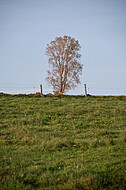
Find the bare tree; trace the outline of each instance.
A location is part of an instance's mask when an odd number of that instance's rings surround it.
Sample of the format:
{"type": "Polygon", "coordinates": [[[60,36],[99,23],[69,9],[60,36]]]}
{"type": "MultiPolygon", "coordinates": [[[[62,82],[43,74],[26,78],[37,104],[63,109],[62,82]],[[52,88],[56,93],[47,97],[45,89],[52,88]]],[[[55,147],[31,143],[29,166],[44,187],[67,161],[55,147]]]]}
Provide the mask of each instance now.
{"type": "Polygon", "coordinates": [[[51,67],[51,71],[48,70],[48,77],[45,79],[47,80],[49,84],[51,84],[54,90],[54,92],[59,92],[57,93],[62,94],[68,90],[76,87],[77,84],[80,83],[79,75],[82,74],[82,66],[83,66],[80,62],[81,53],[80,55],[80,47],[81,49],[79,42],[73,38],[72,38],[69,36],[64,36],[62,37],[56,37],[55,40],[50,42],[50,44],[47,44],[46,53],[46,54],[49,58],[49,60],[48,61],[51,67]]]}

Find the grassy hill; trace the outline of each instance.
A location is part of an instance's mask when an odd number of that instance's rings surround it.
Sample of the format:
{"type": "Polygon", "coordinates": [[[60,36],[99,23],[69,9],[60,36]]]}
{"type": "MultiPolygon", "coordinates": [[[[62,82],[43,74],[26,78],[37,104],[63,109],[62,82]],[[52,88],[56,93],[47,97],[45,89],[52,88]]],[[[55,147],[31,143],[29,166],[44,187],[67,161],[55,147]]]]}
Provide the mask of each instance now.
{"type": "Polygon", "coordinates": [[[126,96],[114,97],[103,96],[95,97],[91,96],[87,97],[79,96],[50,96],[42,98],[38,95],[1,95],[0,96],[0,189],[23,189],[27,190],[36,189],[72,189],[70,190],[79,189],[121,189],[121,190],[125,189],[126,171],[126,117],[126,96]]]}

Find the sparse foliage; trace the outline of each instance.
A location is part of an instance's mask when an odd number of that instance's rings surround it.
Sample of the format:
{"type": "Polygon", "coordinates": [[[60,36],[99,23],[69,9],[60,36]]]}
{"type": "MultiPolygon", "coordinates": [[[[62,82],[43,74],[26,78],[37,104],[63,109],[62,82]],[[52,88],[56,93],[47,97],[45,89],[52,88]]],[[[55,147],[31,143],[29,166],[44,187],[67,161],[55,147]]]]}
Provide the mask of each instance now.
{"type": "Polygon", "coordinates": [[[49,82],[48,83],[52,85],[54,92],[59,92],[57,93],[62,94],[68,90],[76,87],[77,84],[81,82],[80,81],[79,75],[82,74],[82,65],[80,62],[80,56],[81,58],[80,49],[81,48],[79,42],[73,38],[72,38],[69,36],[64,36],[62,37],[56,37],[55,40],[50,42],[50,44],[47,44],[46,53],[46,54],[49,58],[49,60],[48,61],[51,67],[51,71],[48,70],[48,77],[45,79],[49,82]]]}

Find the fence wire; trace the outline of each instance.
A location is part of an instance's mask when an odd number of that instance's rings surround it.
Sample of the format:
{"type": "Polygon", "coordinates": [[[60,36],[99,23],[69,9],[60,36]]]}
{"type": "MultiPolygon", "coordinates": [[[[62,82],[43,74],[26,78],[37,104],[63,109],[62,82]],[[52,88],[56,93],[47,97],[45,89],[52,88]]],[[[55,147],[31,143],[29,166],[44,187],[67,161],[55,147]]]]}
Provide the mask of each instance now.
{"type": "MultiPolygon", "coordinates": [[[[7,83],[0,83],[0,93],[15,94],[35,94],[39,92],[40,92],[40,86],[36,84],[11,84],[11,85],[7,83]]],[[[87,83],[87,94],[94,95],[126,95],[126,87],[117,87],[102,85],[95,85],[92,84],[88,85],[87,83]]],[[[84,86],[82,85],[77,88],[73,90],[69,91],[65,94],[72,95],[83,95],[85,94],[84,90],[84,86]]],[[[54,94],[53,89],[49,88],[45,88],[44,85],[42,86],[43,94],[54,94]]]]}

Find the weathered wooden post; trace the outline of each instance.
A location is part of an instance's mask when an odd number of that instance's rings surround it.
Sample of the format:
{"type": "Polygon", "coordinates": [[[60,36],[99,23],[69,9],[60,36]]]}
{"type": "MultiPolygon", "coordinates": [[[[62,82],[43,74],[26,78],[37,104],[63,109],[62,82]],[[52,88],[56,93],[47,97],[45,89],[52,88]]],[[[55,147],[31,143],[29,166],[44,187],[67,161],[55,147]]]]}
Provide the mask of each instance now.
{"type": "Polygon", "coordinates": [[[42,88],[42,84],[40,84],[40,85],[41,97],[43,97],[42,88]]]}
{"type": "Polygon", "coordinates": [[[84,84],[85,94],[85,98],[87,95],[87,93],[86,84],[84,84]]]}

